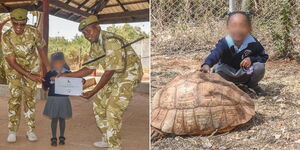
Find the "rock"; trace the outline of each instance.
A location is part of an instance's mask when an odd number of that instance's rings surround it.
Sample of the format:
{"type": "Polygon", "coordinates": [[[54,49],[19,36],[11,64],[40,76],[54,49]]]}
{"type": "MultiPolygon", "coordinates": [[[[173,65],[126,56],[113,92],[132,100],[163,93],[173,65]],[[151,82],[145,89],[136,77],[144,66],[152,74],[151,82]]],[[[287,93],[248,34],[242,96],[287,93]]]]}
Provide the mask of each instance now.
{"type": "Polygon", "coordinates": [[[275,101],[277,102],[284,102],[284,99],[282,98],[280,98],[275,101]]]}
{"type": "Polygon", "coordinates": [[[282,108],[286,108],[286,104],[282,103],[279,104],[280,108],[284,109],[282,108]]]}
{"type": "Polygon", "coordinates": [[[175,139],[177,141],[179,141],[180,140],[180,136],[176,136],[175,139]]]}
{"type": "Polygon", "coordinates": [[[281,134],[274,134],[274,136],[276,140],[280,138],[281,136],[281,134]]]}
{"type": "Polygon", "coordinates": [[[261,132],[263,135],[267,134],[267,132],[268,131],[264,130],[261,132]]]}
{"type": "Polygon", "coordinates": [[[300,144],[300,139],[299,139],[294,142],[300,144]]]}
{"type": "Polygon", "coordinates": [[[211,148],[212,146],[212,142],[211,144],[210,140],[206,139],[203,139],[202,146],[205,148],[211,148]]]}
{"type": "Polygon", "coordinates": [[[274,100],[278,98],[278,97],[279,96],[275,96],[271,98],[274,100]]]}

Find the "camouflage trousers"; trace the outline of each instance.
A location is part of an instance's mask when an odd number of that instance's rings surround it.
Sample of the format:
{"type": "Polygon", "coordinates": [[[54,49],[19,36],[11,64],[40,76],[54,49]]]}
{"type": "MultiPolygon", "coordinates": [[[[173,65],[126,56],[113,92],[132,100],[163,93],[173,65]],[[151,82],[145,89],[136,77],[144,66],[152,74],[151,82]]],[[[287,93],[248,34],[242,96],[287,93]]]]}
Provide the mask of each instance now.
{"type": "Polygon", "coordinates": [[[121,147],[121,142],[120,131],[122,122],[121,120],[123,112],[125,111],[131,99],[132,99],[133,91],[134,84],[132,82],[128,81],[129,82],[114,83],[110,82],[102,89],[98,92],[97,96],[94,100],[93,105],[93,110],[94,112],[97,125],[103,135],[103,140],[108,143],[111,148],[121,147]]]}
{"type": "Polygon", "coordinates": [[[5,61],[2,54],[1,53],[2,53],[0,49],[0,85],[1,84],[7,84],[6,75],[5,74],[4,61],[5,61]]]}
{"type": "Polygon", "coordinates": [[[17,131],[19,126],[21,115],[21,111],[22,99],[23,101],[24,111],[25,121],[28,127],[28,131],[33,131],[35,127],[35,108],[36,102],[35,98],[36,92],[36,87],[37,83],[15,72],[14,74],[10,74],[10,73],[7,74],[9,90],[10,98],[9,96],[8,107],[8,114],[9,120],[8,127],[10,131],[17,131]]]}

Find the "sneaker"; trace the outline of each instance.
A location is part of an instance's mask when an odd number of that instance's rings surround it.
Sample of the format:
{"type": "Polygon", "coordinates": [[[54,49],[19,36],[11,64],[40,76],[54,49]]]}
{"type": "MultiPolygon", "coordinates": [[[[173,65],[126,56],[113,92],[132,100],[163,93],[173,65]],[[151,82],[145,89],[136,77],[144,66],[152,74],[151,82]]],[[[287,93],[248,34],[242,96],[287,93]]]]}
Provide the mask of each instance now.
{"type": "Polygon", "coordinates": [[[101,141],[93,143],[94,146],[100,148],[105,148],[109,147],[108,143],[103,141],[101,141]]]}
{"type": "Polygon", "coordinates": [[[37,141],[38,138],[37,137],[35,133],[31,131],[27,131],[26,135],[29,141],[37,141]]]}
{"type": "Polygon", "coordinates": [[[254,90],[258,97],[259,96],[266,96],[266,92],[259,86],[255,86],[257,87],[250,88],[254,90]]]}
{"type": "Polygon", "coordinates": [[[16,142],[16,132],[12,131],[9,131],[7,139],[7,142],[12,143],[16,142]]]}
{"type": "Polygon", "coordinates": [[[57,146],[57,138],[51,138],[51,146],[57,146]]]}
{"type": "Polygon", "coordinates": [[[117,147],[115,148],[108,148],[108,150],[121,150],[121,147],[117,147]]]}

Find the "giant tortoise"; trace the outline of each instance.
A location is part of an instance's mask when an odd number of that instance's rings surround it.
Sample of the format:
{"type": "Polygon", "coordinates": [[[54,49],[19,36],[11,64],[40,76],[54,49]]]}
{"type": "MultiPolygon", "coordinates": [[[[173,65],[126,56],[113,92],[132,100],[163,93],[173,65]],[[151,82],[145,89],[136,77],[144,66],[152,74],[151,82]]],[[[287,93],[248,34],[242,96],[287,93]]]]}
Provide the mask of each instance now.
{"type": "Polygon", "coordinates": [[[253,100],[246,93],[241,90],[234,84],[228,81],[227,81],[217,74],[202,73],[198,71],[189,74],[176,77],[174,80],[167,84],[155,94],[152,101],[151,114],[151,124],[152,132],[155,136],[160,135],[172,134],[179,135],[208,135],[214,133],[222,133],[231,131],[236,127],[249,121],[255,113],[255,108],[253,100]]]}

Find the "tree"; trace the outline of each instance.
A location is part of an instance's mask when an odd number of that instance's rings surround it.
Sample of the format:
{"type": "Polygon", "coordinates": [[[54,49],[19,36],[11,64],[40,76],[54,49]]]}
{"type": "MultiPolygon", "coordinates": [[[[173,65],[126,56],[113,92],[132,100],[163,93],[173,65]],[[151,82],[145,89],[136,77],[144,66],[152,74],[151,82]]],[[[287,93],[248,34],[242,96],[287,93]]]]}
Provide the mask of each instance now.
{"type": "MultiPolygon", "coordinates": [[[[50,37],[49,40],[49,55],[50,55],[55,52],[59,51],[64,53],[67,63],[69,63],[70,67],[74,69],[75,68],[79,68],[83,62],[87,61],[89,58],[89,53],[90,45],[89,41],[85,39],[86,38],[82,35],[76,35],[72,40],[68,40],[63,37],[50,37]]],[[[108,27],[107,31],[109,31],[117,34],[123,37],[129,42],[130,42],[137,39],[141,37],[149,37],[147,36],[149,35],[142,31],[140,27],[136,27],[132,26],[129,24],[125,24],[122,26],[117,26],[113,25],[109,27],[108,27]]]]}
{"type": "Polygon", "coordinates": [[[280,30],[278,31],[272,31],[272,37],[277,48],[278,53],[276,57],[279,58],[287,58],[285,57],[291,58],[293,57],[292,53],[293,53],[294,46],[293,41],[291,35],[292,30],[294,27],[292,19],[293,11],[293,5],[292,5],[290,0],[284,0],[281,5],[279,20],[278,21],[280,26],[280,30]]]}
{"type": "Polygon", "coordinates": [[[82,60],[86,60],[84,59],[87,58],[89,49],[89,43],[82,35],[80,36],[76,35],[71,41],[68,40],[63,37],[50,37],[49,40],[49,54],[51,55],[52,53],[59,52],[63,52],[65,55],[66,61],[70,63],[71,62],[73,67],[79,67],[77,66],[73,66],[82,63],[82,60]]]}
{"type": "Polygon", "coordinates": [[[125,24],[122,26],[117,26],[113,25],[107,28],[107,31],[115,33],[123,37],[128,41],[126,42],[130,42],[135,40],[141,37],[145,37],[148,38],[149,36],[148,34],[142,31],[140,27],[136,27],[129,24],[125,24]]]}

